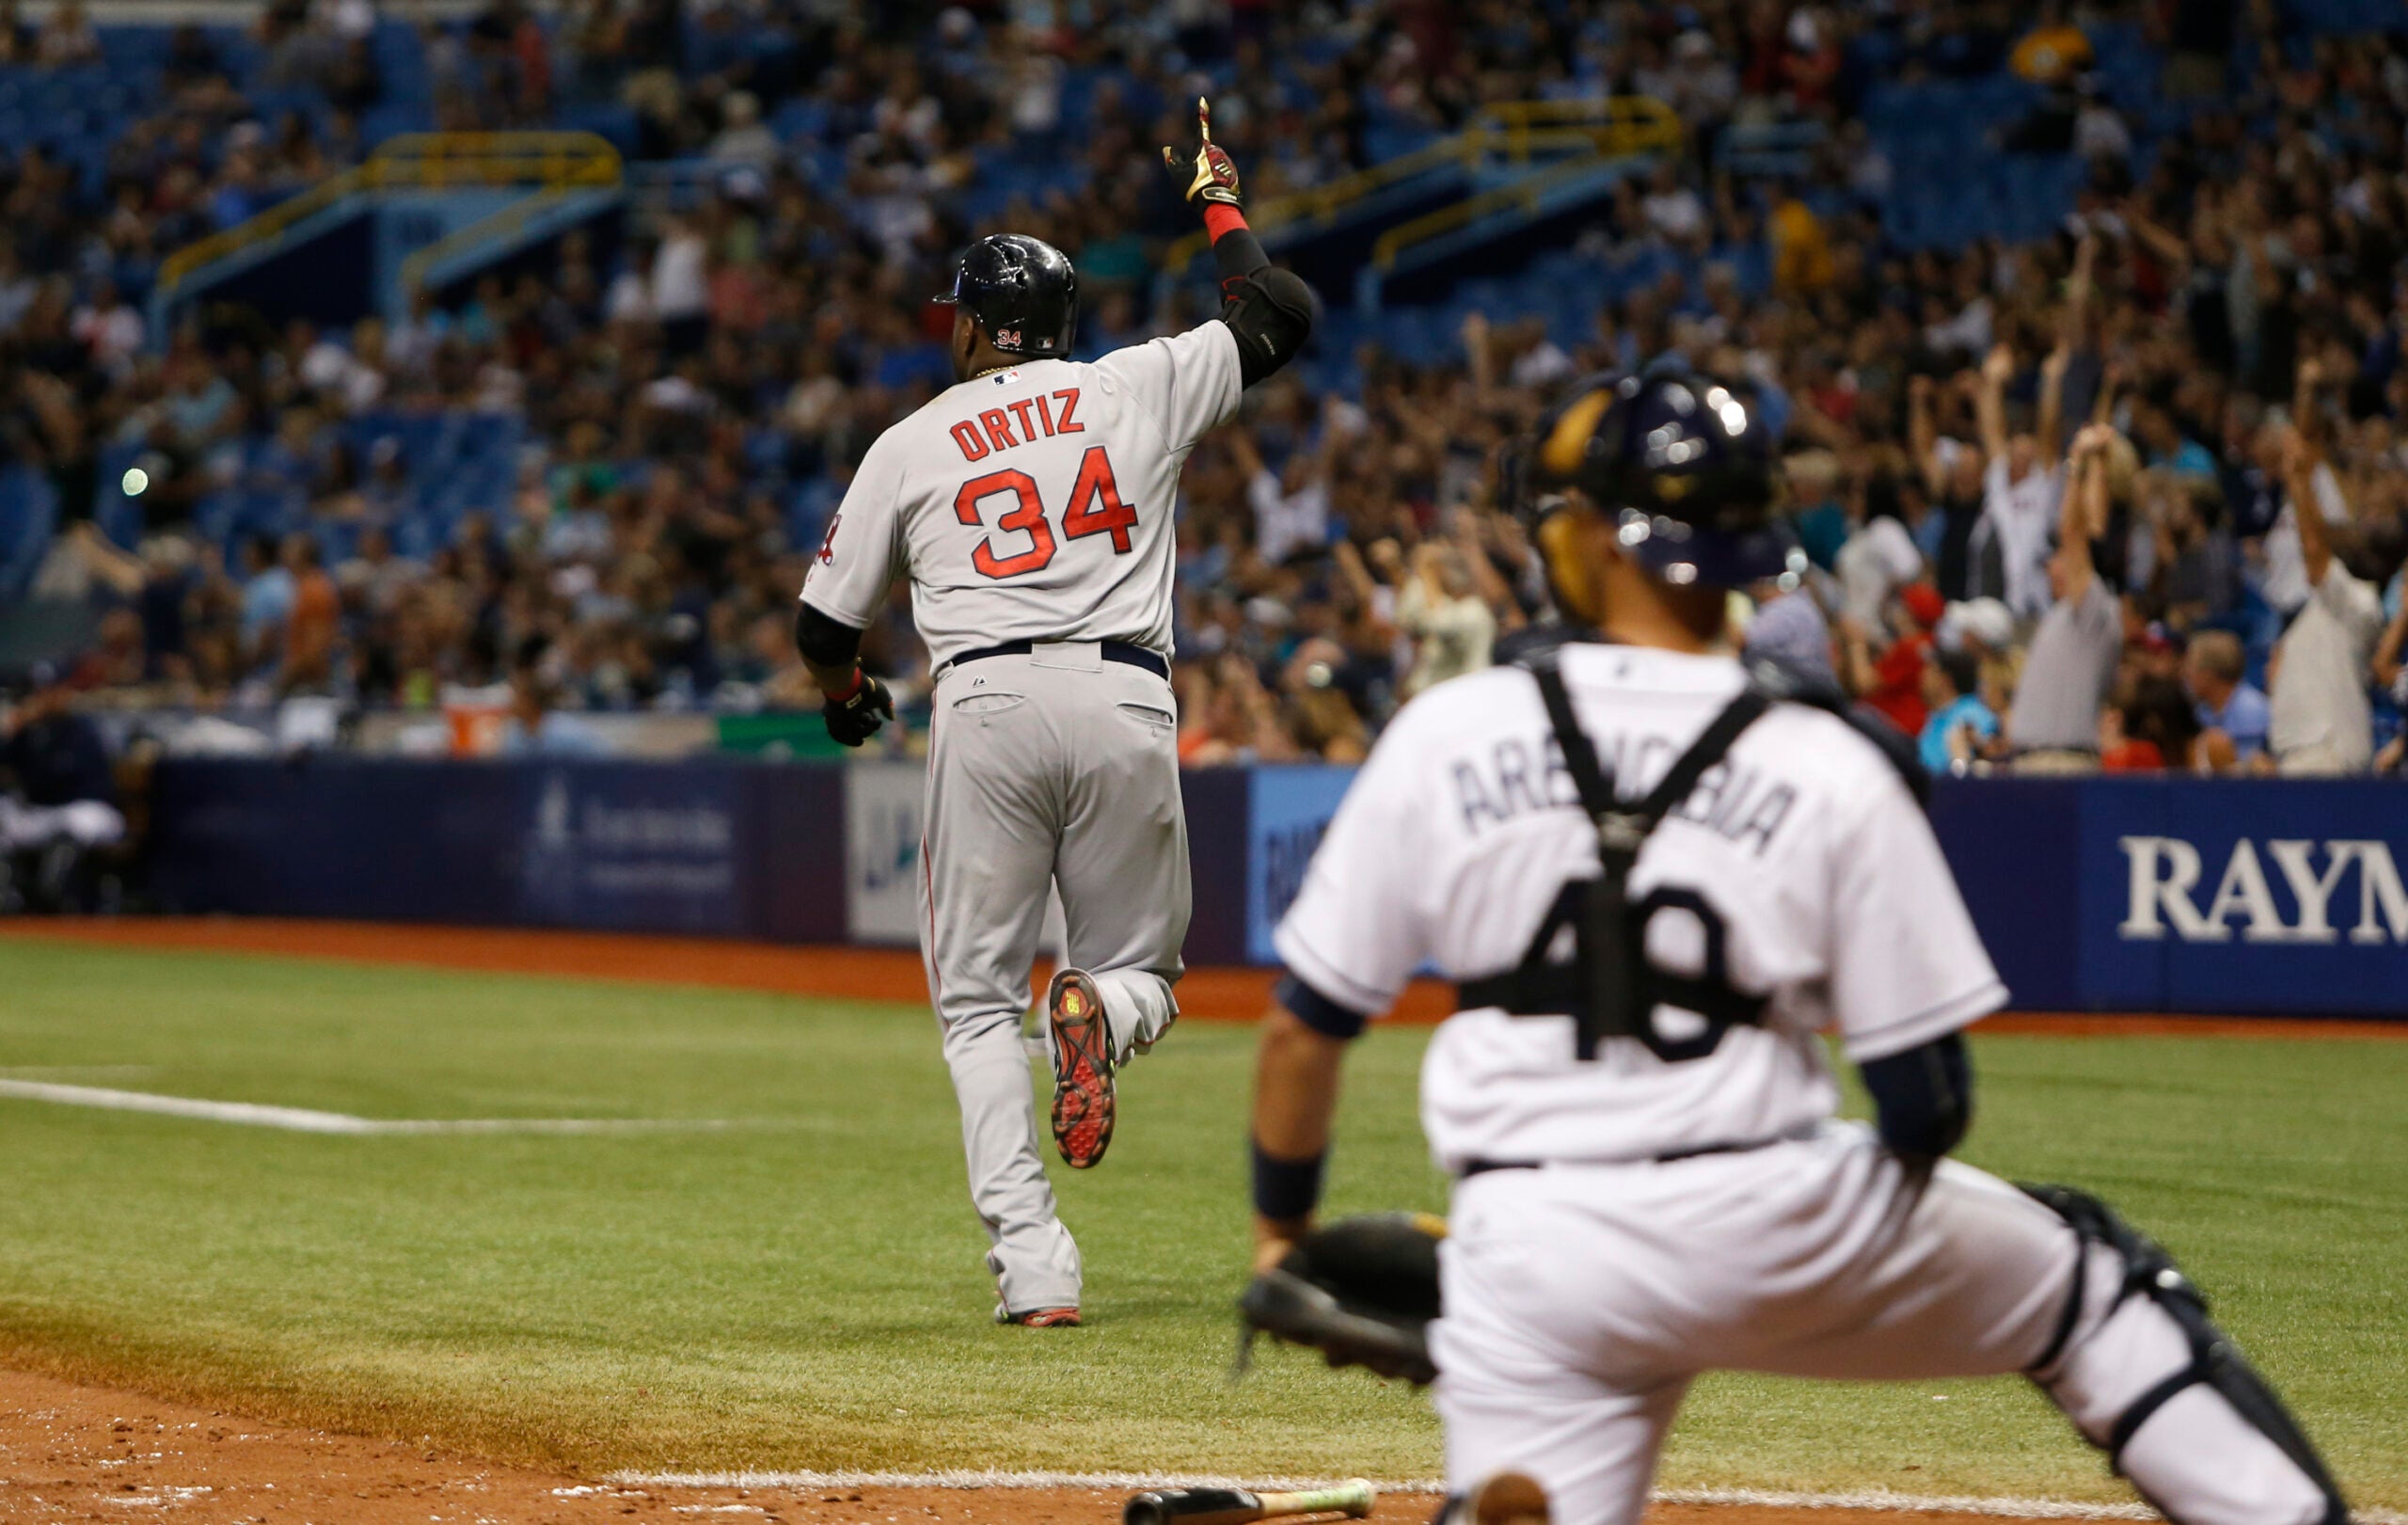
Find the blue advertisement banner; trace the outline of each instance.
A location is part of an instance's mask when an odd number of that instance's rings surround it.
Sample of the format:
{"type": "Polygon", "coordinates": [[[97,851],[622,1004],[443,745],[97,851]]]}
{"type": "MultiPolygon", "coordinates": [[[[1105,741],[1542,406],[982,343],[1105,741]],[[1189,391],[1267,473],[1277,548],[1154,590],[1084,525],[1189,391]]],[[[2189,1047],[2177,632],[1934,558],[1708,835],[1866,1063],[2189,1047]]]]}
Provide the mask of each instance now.
{"type": "MultiPolygon", "coordinates": [[[[836,766],[719,761],[466,763],[314,757],[293,761],[171,759],[158,769],[150,862],[155,897],[169,911],[643,929],[830,943],[878,937],[886,898],[906,906],[888,821],[880,874],[849,882],[848,817],[884,819],[915,782],[836,766]]],[[[1933,825],[1986,943],[2021,1009],[2408,1016],[2408,788],[2378,781],[1941,780],[1931,805],[1933,825]]],[[[1275,962],[1271,940],[1352,777],[1348,769],[1305,766],[1196,771],[1183,780],[1196,899],[1186,955],[1193,963],[1275,962]]]]}
{"type": "Polygon", "coordinates": [[[1348,767],[1303,765],[1257,768],[1251,771],[1249,785],[1245,896],[1246,958],[1257,964],[1275,961],[1271,934],[1300,889],[1307,866],[1354,772],[1348,767]]]}
{"type": "Polygon", "coordinates": [[[523,792],[516,816],[517,922],[598,929],[728,932],[745,924],[738,893],[739,772],[733,768],[561,763],[516,770],[523,792]]]}
{"type": "Polygon", "coordinates": [[[844,837],[841,770],[837,767],[714,761],[671,765],[598,761],[470,763],[315,757],[290,761],[171,759],[158,769],[150,862],[154,891],[168,911],[506,925],[540,925],[836,942],[845,938],[844,837]]]}
{"type": "Polygon", "coordinates": [[[2084,1005],[2093,1009],[2238,1013],[2299,1010],[2387,1016],[2408,1015],[2408,791],[2392,783],[2344,781],[2187,781],[2167,785],[2099,779],[2080,786],[2081,855],[2072,874],[2081,906],[2078,958],[2084,1005]]]}

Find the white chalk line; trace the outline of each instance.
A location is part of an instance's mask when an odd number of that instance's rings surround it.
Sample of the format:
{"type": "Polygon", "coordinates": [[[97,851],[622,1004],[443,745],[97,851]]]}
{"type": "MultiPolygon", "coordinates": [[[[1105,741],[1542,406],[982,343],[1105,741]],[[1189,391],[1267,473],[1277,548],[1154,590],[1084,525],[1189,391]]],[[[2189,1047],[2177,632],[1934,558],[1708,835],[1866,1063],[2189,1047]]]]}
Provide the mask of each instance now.
{"type": "MultiPolygon", "coordinates": [[[[948,1469],[921,1472],[866,1471],[780,1471],[616,1472],[605,1481],[620,1487],[851,1489],[873,1487],[1134,1490],[1177,1487],[1230,1487],[1284,1491],[1329,1487],[1350,1480],[1328,1478],[1239,1478],[1209,1474],[948,1469]]],[[[2162,1517],[2144,1505],[2033,1498],[1911,1495],[1878,1489],[1813,1492],[1735,1488],[1674,1488],[1655,1490],[1654,1501],[1666,1503],[1908,1513],[1950,1513],[2021,1519],[2157,1520],[2162,1517]]],[[[1439,1479],[1374,1481],[1380,1493],[1436,1495],[1446,1491],[1439,1479]]],[[[2356,1525],[2408,1525],[2408,1514],[2386,1509],[2356,1510],[2356,1525]]]]}
{"type": "Polygon", "coordinates": [[[11,1078],[0,1078],[0,1097],[321,1135],[356,1136],[490,1135],[505,1134],[576,1135],[724,1130],[743,1125],[728,1120],[574,1119],[393,1120],[251,1103],[219,1101],[11,1078]]]}

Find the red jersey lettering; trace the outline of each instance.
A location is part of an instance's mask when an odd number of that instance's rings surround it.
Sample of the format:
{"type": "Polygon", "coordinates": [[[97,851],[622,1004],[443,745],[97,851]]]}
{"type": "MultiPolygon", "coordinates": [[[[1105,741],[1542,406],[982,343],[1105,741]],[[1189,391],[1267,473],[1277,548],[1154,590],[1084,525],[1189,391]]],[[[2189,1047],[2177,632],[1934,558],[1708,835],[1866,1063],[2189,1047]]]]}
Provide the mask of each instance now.
{"type": "Polygon", "coordinates": [[[1022,438],[1032,442],[1038,437],[1038,429],[1031,424],[1029,415],[1032,400],[1025,398],[1012,400],[1006,405],[1018,418],[1022,438]]]}
{"type": "Polygon", "coordinates": [[[1006,468],[963,484],[953,501],[958,522],[974,526],[982,524],[977,505],[982,499],[1007,492],[1016,498],[1016,505],[996,521],[996,532],[1026,532],[1031,539],[1029,548],[1008,557],[997,557],[991,540],[982,540],[971,556],[974,569],[989,579],[1002,579],[1043,569],[1054,557],[1057,546],[1050,526],[1046,523],[1036,485],[1026,473],[1006,468]]]}
{"type": "Polygon", "coordinates": [[[1066,536],[1073,539],[1101,532],[1109,533],[1116,554],[1129,554],[1133,548],[1130,530],[1137,523],[1136,512],[1122,500],[1103,445],[1086,449],[1063,522],[1066,536]]]}
{"type": "Polygon", "coordinates": [[[949,432],[968,461],[974,462],[990,453],[974,423],[965,421],[954,424],[949,432]]]}
{"type": "Polygon", "coordinates": [[[979,415],[979,422],[984,426],[989,439],[996,450],[1011,449],[1020,442],[1012,434],[1008,419],[1000,408],[984,409],[979,415]]]}
{"type": "Polygon", "coordinates": [[[1054,390],[1051,395],[1062,402],[1056,434],[1084,432],[1084,424],[1075,421],[1075,412],[1080,397],[1080,389],[1075,387],[1054,390]]]}

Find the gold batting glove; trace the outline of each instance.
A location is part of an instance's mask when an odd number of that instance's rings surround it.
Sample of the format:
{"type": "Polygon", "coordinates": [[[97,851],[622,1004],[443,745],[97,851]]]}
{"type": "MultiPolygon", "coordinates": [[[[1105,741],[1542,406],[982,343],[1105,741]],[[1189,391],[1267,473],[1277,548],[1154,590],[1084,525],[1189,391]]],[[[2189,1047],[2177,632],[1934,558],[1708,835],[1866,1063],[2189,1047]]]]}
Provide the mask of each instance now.
{"type": "MultiPolygon", "coordinates": [[[[1199,97],[1197,104],[1200,144],[1192,156],[1193,177],[1184,193],[1184,198],[1238,206],[1242,204],[1238,169],[1226,151],[1211,140],[1209,102],[1199,97]]],[[[1181,171],[1180,151],[1165,145],[1162,151],[1165,165],[1175,173],[1181,171]]]]}

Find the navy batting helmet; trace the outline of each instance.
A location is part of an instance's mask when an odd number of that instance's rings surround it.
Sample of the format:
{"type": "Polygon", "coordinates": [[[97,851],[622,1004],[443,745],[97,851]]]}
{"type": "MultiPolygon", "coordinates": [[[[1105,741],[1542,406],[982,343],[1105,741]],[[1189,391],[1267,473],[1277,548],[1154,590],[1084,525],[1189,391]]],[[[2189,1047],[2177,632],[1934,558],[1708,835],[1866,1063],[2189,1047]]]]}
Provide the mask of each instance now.
{"type": "Polygon", "coordinates": [[[997,351],[1035,357],[1062,357],[1069,353],[1077,320],[1077,273],[1062,251],[1038,239],[1022,234],[995,234],[979,239],[965,252],[952,290],[935,300],[958,305],[971,315],[997,351]]]}
{"type": "Polygon", "coordinates": [[[1772,440],[1750,389],[1672,363],[1630,375],[1598,377],[1578,386],[1568,402],[1549,417],[1513,468],[1515,508],[1527,517],[1544,516],[1549,492],[1576,487],[1600,511],[1616,518],[1622,548],[1669,583],[1735,587],[1803,570],[1803,555],[1780,506],[1780,482],[1772,440]]]}

